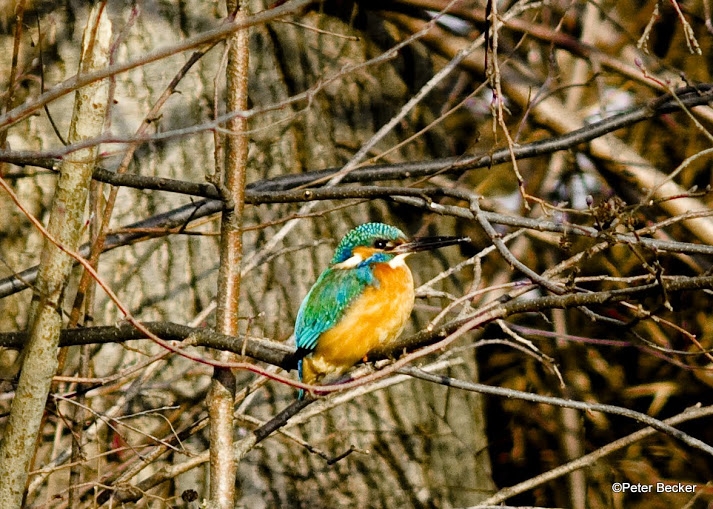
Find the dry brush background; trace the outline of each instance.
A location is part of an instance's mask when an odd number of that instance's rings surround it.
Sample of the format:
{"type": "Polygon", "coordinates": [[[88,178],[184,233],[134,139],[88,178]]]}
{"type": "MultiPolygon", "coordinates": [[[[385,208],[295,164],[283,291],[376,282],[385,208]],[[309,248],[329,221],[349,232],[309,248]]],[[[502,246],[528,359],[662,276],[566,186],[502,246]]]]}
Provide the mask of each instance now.
{"type": "MultiPolygon", "coordinates": [[[[0,174],[5,184],[0,203],[0,435],[7,440],[12,402],[18,389],[22,350],[47,294],[36,278],[46,237],[31,218],[46,226],[72,155],[88,153],[93,179],[73,233],[87,258],[101,236],[109,249],[96,259],[97,279],[77,264],[59,291],[59,362],[36,434],[22,505],[29,507],[199,507],[206,499],[229,505],[208,488],[227,473],[208,469],[210,392],[215,361],[228,362],[236,379],[233,423],[227,420],[237,462],[235,505],[242,507],[467,507],[480,503],[564,507],[706,507],[713,500],[710,389],[713,383],[711,153],[713,134],[710,7],[708,2],[483,2],[426,0],[246,3],[236,18],[222,2],[108,2],[94,7],[112,26],[102,63],[78,74],[83,37],[97,37],[88,4],[28,1],[0,2],[0,174]],[[289,375],[289,342],[299,302],[327,263],[339,238],[354,225],[373,220],[395,224],[411,235],[470,235],[473,245],[411,257],[420,299],[402,342],[374,366],[357,368],[365,378],[274,421],[295,400],[296,388],[269,378],[289,375]],[[238,225],[241,255],[238,334],[210,336],[223,295],[219,287],[223,174],[231,172],[230,139],[248,139],[245,203],[238,225]],[[76,90],[104,83],[107,94],[97,133],[79,139],[70,134],[76,90]],[[248,33],[247,108],[230,110],[232,61],[224,41],[238,33],[248,33]],[[697,484],[694,494],[616,494],[614,482],[697,484]],[[172,352],[128,323],[125,311],[172,347],[172,352]]],[[[4,460],[0,494],[21,467],[4,460]]]]}

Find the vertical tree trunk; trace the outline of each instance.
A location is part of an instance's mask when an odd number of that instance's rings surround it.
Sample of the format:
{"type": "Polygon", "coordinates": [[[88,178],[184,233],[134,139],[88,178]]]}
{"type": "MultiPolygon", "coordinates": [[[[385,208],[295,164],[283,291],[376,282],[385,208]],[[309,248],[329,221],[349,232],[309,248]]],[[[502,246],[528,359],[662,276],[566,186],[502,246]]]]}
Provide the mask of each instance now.
{"type": "MultiPolygon", "coordinates": [[[[98,146],[76,151],[68,155],[62,165],[53,202],[48,231],[53,240],[46,239],[34,292],[29,323],[30,340],[23,352],[24,358],[21,374],[0,450],[0,507],[9,508],[21,507],[26,482],[52,379],[57,368],[57,350],[62,322],[62,299],[73,260],[62,248],[75,251],[81,239],[85,206],[92,174],[95,167],[98,146]]],[[[68,140],[70,144],[101,134],[106,116],[109,88],[109,80],[103,80],[78,90],[75,97],[75,104],[68,140]]],[[[84,33],[80,73],[90,72],[107,65],[112,32],[110,23],[104,11],[105,4],[100,3],[93,8],[84,33]]]]}
{"type": "MultiPolygon", "coordinates": [[[[247,123],[244,117],[238,116],[227,122],[228,133],[225,143],[225,160],[216,162],[223,165],[224,183],[227,203],[233,209],[223,211],[221,221],[220,262],[216,318],[216,330],[224,334],[237,335],[241,274],[241,263],[243,255],[242,232],[247,157],[248,151],[247,123]]],[[[235,377],[230,369],[215,367],[208,398],[210,421],[210,491],[211,505],[216,508],[229,509],[235,505],[235,489],[237,466],[232,450],[233,432],[233,416],[236,384],[235,377]]],[[[246,110],[248,95],[248,30],[241,30],[227,40],[228,54],[226,73],[226,110],[230,112],[246,110]]],[[[226,0],[227,13],[235,13],[237,20],[246,18],[244,6],[239,6],[237,1],[226,0]]],[[[221,359],[229,360],[235,357],[227,352],[221,355],[221,359]]]]}

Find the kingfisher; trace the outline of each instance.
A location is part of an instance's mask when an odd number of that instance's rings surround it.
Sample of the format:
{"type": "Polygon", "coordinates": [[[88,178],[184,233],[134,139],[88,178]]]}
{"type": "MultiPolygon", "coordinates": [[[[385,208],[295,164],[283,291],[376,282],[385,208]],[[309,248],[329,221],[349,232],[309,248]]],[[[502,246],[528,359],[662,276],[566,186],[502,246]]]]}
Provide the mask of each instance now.
{"type": "MultiPolygon", "coordinates": [[[[406,257],[415,252],[433,249],[470,241],[467,237],[428,237],[409,239],[399,228],[382,223],[365,223],[351,230],[339,243],[329,265],[315,282],[299,308],[295,328],[297,366],[300,380],[309,384],[319,383],[326,377],[334,378],[342,375],[378,347],[382,347],[399,337],[413,309],[415,296],[413,277],[405,261],[406,257]]],[[[300,390],[299,399],[304,398],[304,391],[300,390]]]]}

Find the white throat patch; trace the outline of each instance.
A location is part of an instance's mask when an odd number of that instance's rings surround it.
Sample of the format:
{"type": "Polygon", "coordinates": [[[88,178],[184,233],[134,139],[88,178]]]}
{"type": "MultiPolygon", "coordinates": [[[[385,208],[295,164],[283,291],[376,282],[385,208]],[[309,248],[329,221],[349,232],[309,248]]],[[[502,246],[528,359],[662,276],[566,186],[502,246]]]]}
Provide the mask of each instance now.
{"type": "Polygon", "coordinates": [[[413,253],[401,253],[388,262],[389,267],[393,269],[394,269],[405,266],[405,258],[411,254],[413,253]]]}
{"type": "Polygon", "coordinates": [[[363,260],[362,256],[358,254],[354,254],[353,256],[344,261],[334,265],[332,268],[337,269],[351,269],[357,267],[363,260]]]}

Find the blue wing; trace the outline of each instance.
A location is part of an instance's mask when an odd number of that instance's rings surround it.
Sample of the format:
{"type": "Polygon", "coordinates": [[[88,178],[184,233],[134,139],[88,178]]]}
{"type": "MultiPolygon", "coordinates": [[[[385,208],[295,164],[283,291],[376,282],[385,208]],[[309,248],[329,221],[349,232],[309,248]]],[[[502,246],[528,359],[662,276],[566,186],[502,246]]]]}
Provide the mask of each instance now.
{"type": "MultiPolygon", "coordinates": [[[[352,269],[328,269],[323,272],[313,286],[303,301],[298,312],[295,328],[295,334],[298,360],[297,367],[300,380],[303,380],[302,358],[316,349],[320,335],[336,325],[355,298],[359,296],[366,286],[372,284],[378,284],[374,277],[369,265],[365,264],[352,269]]],[[[300,389],[298,399],[302,400],[305,394],[304,390],[300,389]]]]}
{"type": "Polygon", "coordinates": [[[367,264],[351,269],[327,269],[322,273],[301,304],[298,314],[295,327],[296,346],[303,355],[315,350],[320,335],[334,326],[341,318],[351,303],[363,290],[367,285],[376,283],[371,268],[367,264]]]}

